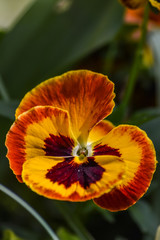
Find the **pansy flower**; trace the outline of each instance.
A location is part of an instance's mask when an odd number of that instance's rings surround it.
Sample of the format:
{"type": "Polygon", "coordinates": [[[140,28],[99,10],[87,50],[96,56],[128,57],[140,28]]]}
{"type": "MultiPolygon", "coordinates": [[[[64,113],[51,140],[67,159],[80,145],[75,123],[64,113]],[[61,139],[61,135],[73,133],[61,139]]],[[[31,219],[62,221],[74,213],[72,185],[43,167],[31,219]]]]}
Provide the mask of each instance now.
{"type": "Polygon", "coordinates": [[[112,112],[114,105],[114,85],[106,76],[86,70],[77,70],[68,72],[60,76],[52,78],[42,83],[26,94],[16,111],[16,119],[14,123],[7,134],[6,143],[8,150],[7,156],[9,160],[11,168],[20,182],[24,182],[35,192],[46,197],[53,199],[72,201],[84,201],[93,199],[95,203],[103,208],[113,211],[123,210],[134,204],[147,190],[150,184],[156,165],[155,151],[151,140],[147,137],[146,133],[135,126],[127,125],[120,125],[116,127],[110,122],[104,119],[112,112]]]}
{"type": "Polygon", "coordinates": [[[144,6],[147,2],[150,2],[152,6],[158,9],[159,11],[160,9],[160,1],[158,0],[121,0],[119,1],[127,7],[133,9],[140,8],[144,6]]]}

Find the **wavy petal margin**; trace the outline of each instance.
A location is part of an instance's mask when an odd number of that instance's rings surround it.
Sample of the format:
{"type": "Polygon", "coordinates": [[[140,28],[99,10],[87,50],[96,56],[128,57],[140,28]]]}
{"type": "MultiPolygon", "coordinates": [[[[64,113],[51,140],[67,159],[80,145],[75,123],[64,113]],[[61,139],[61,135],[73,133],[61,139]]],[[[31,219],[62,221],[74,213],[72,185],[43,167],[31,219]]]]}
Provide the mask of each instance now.
{"type": "Polygon", "coordinates": [[[72,150],[76,143],[70,129],[68,114],[66,111],[57,108],[45,106],[46,107],[35,107],[28,111],[20,115],[15,122],[11,127],[7,135],[6,140],[6,145],[8,149],[7,157],[9,158],[10,166],[14,173],[17,177],[19,181],[21,181],[22,167],[25,161],[27,161],[35,157],[47,156],[51,158],[53,157],[72,157],[72,150]]]}
{"type": "Polygon", "coordinates": [[[107,134],[115,127],[110,121],[106,120],[103,120],[101,121],[96,125],[92,128],[89,134],[88,140],[88,144],[95,142],[99,140],[105,136],[107,134]]]}
{"type": "Polygon", "coordinates": [[[116,211],[125,210],[136,202],[147,190],[149,186],[153,176],[156,166],[156,156],[155,152],[154,147],[151,141],[147,136],[146,133],[135,126],[123,125],[119,125],[121,126],[116,127],[108,133],[106,137],[102,140],[101,145],[106,145],[118,150],[121,155],[121,159],[125,162],[126,166],[126,175],[123,181],[118,185],[110,192],[103,195],[99,198],[95,198],[94,202],[101,207],[107,209],[111,211],[116,211]]]}
{"type": "Polygon", "coordinates": [[[23,181],[34,191],[39,194],[52,199],[64,200],[73,201],[85,201],[101,195],[105,192],[109,192],[115,186],[123,180],[125,170],[125,166],[124,162],[113,156],[98,157],[100,156],[87,158],[81,163],[76,163],[78,162],[75,157],[57,160],[54,156],[52,159],[48,158],[42,156],[33,158],[27,161],[23,164],[22,177],[23,181]]]}
{"type": "Polygon", "coordinates": [[[76,139],[83,145],[85,145],[87,141],[88,135],[91,128],[101,120],[106,117],[111,113],[114,106],[114,100],[115,95],[113,91],[114,89],[114,84],[105,76],[101,74],[86,70],[77,70],[68,72],[60,76],[52,78],[42,83],[26,94],[16,111],[16,117],[33,107],[39,105],[43,106],[48,105],[61,108],[67,111],[70,117],[71,124],[72,130],[76,139]]]}

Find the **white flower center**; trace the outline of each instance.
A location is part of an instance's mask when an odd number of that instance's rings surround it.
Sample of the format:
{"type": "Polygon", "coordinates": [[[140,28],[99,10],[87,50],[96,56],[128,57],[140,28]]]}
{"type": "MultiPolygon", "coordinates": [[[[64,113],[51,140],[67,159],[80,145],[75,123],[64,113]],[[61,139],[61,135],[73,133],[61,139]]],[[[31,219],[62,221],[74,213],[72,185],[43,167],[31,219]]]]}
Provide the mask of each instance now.
{"type": "Polygon", "coordinates": [[[78,145],[73,149],[72,154],[74,156],[78,156],[80,160],[82,160],[86,157],[91,157],[92,155],[92,149],[91,145],[87,145],[86,147],[82,147],[81,145],[78,145]]]}

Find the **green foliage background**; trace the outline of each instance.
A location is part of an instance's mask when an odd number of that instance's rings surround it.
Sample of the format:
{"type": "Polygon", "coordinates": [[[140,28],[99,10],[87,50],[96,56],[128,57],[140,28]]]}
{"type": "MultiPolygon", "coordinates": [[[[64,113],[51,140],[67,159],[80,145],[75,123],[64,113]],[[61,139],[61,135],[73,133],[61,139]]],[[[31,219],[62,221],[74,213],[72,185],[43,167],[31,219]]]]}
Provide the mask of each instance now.
{"type": "MultiPolygon", "coordinates": [[[[18,182],[9,167],[8,160],[6,159],[5,136],[14,120],[14,112],[24,94],[43,80],[72,69],[87,69],[100,72],[107,75],[115,83],[116,99],[116,109],[123,100],[123,94],[126,88],[127,82],[138,41],[131,38],[131,34],[139,27],[135,25],[125,25],[124,20],[124,7],[116,0],[109,1],[87,0],[37,0],[30,7],[11,29],[0,33],[0,154],[0,182],[12,190],[32,205],[50,225],[57,234],[61,240],[69,240],[87,239],[83,236],[78,235],[72,224],[77,224],[78,228],[88,232],[94,237],[88,236],[88,239],[105,240],[151,240],[155,238],[156,230],[160,222],[160,182],[159,165],[148,192],[137,204],[125,211],[117,213],[111,213],[96,206],[90,201],[82,203],[60,203],[52,200],[46,199],[34,193],[23,184],[18,182]],[[70,220],[63,216],[66,210],[70,220]]],[[[160,155],[159,143],[160,139],[160,104],[159,100],[160,92],[160,73],[159,69],[160,59],[160,30],[157,29],[153,34],[148,35],[147,41],[156,56],[153,66],[146,66],[142,64],[129,106],[122,121],[117,114],[110,118],[115,124],[120,121],[125,123],[134,124],[145,130],[154,143],[158,160],[160,155]]],[[[29,213],[4,193],[0,192],[0,238],[4,240],[16,240],[20,239],[37,240],[46,240],[50,239],[44,229],[29,213]]]]}

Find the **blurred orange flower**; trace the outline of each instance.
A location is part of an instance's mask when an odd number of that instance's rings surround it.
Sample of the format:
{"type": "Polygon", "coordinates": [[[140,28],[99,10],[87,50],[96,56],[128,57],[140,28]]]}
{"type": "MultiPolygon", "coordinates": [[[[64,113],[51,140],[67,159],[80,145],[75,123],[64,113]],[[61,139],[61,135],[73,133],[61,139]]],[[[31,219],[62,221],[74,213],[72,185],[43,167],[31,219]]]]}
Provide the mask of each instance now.
{"type": "Polygon", "coordinates": [[[34,191],[39,194],[52,199],[66,200],[71,201],[85,201],[91,199],[101,207],[113,211],[123,210],[134,204],[147,190],[149,186],[156,167],[156,158],[153,144],[144,131],[135,126],[127,125],[120,125],[116,128],[110,121],[102,120],[111,113],[114,106],[114,84],[104,75],[85,70],[77,70],[68,72],[60,76],[52,78],[42,83],[26,94],[24,98],[21,102],[16,112],[16,119],[9,131],[6,138],[6,145],[8,149],[7,156],[9,160],[11,168],[20,182],[24,182],[34,191]]]}
{"type": "MultiPolygon", "coordinates": [[[[140,8],[135,10],[130,9],[126,9],[125,14],[125,15],[124,19],[126,23],[137,24],[141,24],[143,17],[144,12],[144,8],[140,8]]],[[[155,13],[152,11],[151,10],[149,14],[149,18],[148,29],[150,30],[157,27],[159,28],[160,26],[160,13],[155,13]]]]}

